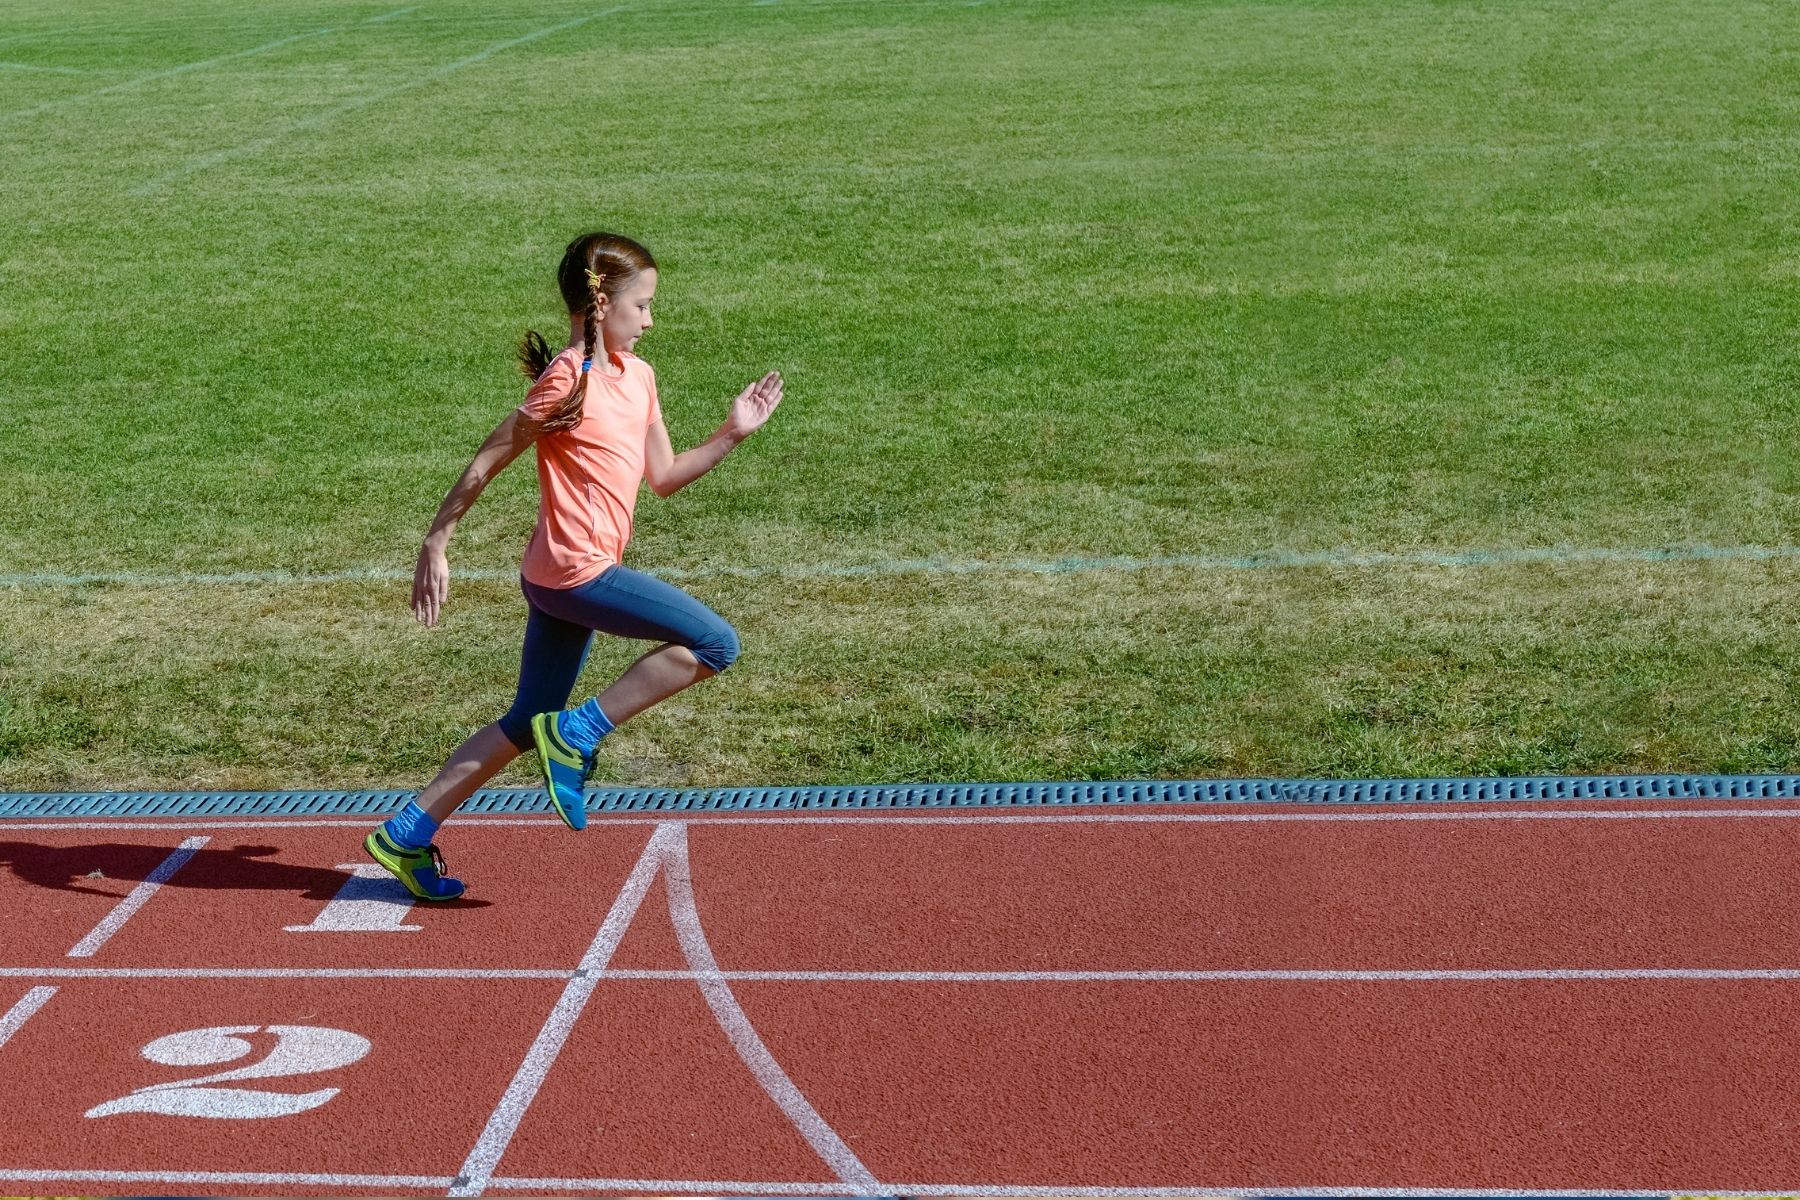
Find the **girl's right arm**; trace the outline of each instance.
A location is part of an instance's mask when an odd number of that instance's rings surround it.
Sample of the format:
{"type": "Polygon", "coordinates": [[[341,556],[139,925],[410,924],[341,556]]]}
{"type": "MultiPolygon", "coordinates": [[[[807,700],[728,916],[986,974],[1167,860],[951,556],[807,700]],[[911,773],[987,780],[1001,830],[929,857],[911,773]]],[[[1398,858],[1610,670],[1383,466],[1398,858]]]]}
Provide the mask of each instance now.
{"type": "Polygon", "coordinates": [[[430,628],[435,625],[448,592],[447,544],[457,524],[492,479],[536,440],[540,433],[539,425],[515,409],[492,431],[444,499],[419,552],[412,589],[412,608],[416,618],[430,628]]]}

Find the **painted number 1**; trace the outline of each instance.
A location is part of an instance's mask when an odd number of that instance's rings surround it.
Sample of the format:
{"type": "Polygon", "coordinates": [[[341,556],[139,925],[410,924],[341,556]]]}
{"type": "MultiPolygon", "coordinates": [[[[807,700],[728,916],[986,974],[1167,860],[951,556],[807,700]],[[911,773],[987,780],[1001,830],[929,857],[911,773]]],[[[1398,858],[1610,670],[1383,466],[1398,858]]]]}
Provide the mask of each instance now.
{"type": "Polygon", "coordinates": [[[365,1057],[372,1044],[356,1033],[332,1028],[285,1025],[212,1027],[173,1033],[147,1043],[140,1052],[146,1060],[168,1066],[210,1066],[233,1062],[255,1053],[256,1048],[245,1035],[265,1033],[275,1040],[260,1060],[238,1068],[192,1079],[141,1087],[129,1095],[95,1106],[84,1115],[93,1118],[129,1113],[232,1119],[259,1119],[297,1114],[321,1106],[340,1091],[335,1087],[297,1094],[216,1085],[239,1081],[313,1074],[345,1067],[365,1057]]]}

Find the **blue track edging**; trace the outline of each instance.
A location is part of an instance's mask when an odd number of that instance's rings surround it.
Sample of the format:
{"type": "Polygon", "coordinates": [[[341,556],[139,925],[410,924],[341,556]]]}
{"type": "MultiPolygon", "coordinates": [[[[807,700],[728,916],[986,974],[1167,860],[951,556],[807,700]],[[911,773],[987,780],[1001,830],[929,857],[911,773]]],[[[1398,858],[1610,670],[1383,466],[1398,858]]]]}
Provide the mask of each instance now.
{"type": "MultiPolygon", "coordinates": [[[[928,784],[690,790],[589,788],[590,812],[789,811],[1001,808],[1152,804],[1322,804],[1341,805],[1479,802],[1686,799],[1800,799],[1800,775],[1659,775],[1655,776],[1526,777],[1359,780],[1286,780],[1282,779],[928,784]]],[[[414,794],[403,790],[345,791],[267,791],[0,793],[0,819],[41,817],[370,815],[388,813],[414,794]]],[[[549,812],[548,800],[540,788],[499,788],[479,790],[459,811],[476,814],[549,812]]]]}

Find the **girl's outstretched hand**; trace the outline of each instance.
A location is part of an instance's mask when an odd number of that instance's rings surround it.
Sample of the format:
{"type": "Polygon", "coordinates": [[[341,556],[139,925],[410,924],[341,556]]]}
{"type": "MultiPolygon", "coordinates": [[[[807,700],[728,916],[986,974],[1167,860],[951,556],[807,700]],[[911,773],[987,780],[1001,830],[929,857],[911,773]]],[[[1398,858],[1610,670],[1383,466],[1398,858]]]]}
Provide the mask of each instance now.
{"type": "Polygon", "coordinates": [[[421,547],[415,569],[411,603],[415,617],[429,628],[435,626],[441,609],[447,598],[448,582],[447,556],[443,548],[428,540],[421,547]]]}
{"type": "Polygon", "coordinates": [[[728,424],[730,431],[741,439],[759,430],[782,400],[783,382],[779,372],[772,372],[743,390],[732,403],[728,424]]]}

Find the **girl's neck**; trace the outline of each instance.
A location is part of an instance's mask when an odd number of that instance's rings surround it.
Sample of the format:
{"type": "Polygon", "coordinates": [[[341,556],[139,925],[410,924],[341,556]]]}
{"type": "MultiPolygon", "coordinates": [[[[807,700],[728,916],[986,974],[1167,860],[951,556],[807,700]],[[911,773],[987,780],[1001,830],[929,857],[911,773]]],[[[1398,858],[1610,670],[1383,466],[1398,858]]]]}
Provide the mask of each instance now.
{"type": "Polygon", "coordinates": [[[611,351],[604,349],[604,335],[600,336],[599,341],[603,344],[598,349],[586,346],[584,338],[584,323],[580,315],[571,315],[569,345],[595,361],[597,365],[603,366],[610,370],[622,369],[622,364],[617,361],[611,351]]]}

